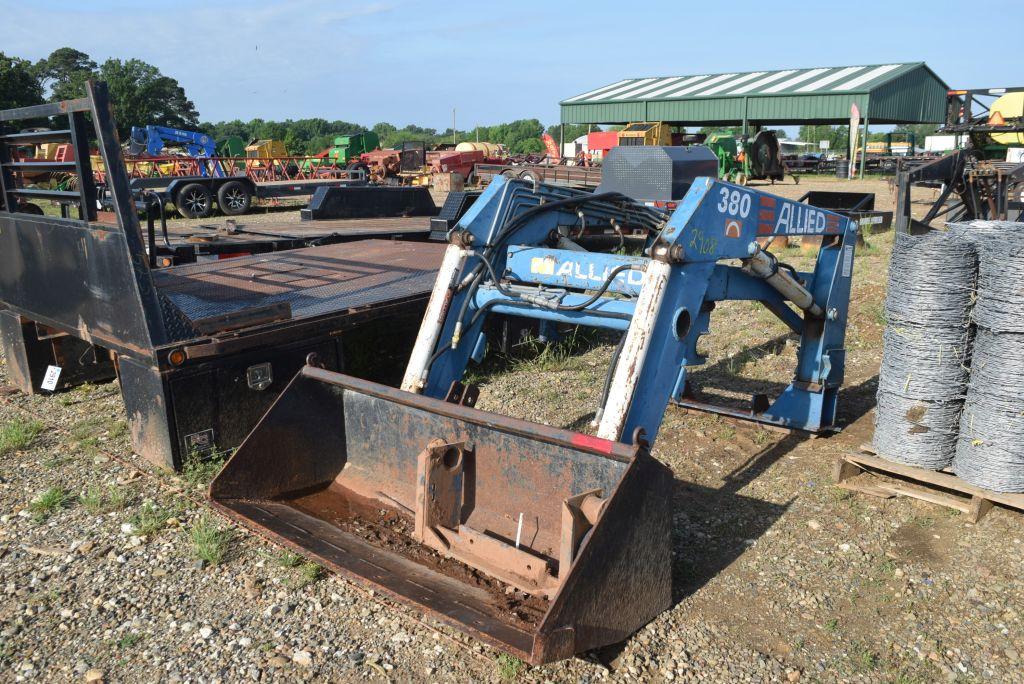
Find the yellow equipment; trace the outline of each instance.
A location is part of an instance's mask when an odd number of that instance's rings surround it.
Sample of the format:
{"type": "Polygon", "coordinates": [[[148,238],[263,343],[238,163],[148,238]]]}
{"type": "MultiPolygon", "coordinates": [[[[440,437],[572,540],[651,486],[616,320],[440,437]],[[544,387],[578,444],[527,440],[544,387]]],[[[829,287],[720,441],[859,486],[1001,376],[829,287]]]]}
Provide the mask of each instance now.
{"type": "Polygon", "coordinates": [[[247,158],[281,158],[289,156],[287,150],[283,141],[271,139],[263,139],[259,140],[255,140],[245,147],[245,153],[247,158]]]}
{"type": "Polygon", "coordinates": [[[618,144],[624,146],[669,146],[673,144],[671,126],[663,122],[639,122],[630,124],[618,133],[618,144]]]}
{"type": "MultiPolygon", "coordinates": [[[[994,101],[990,107],[990,117],[1000,115],[1003,120],[1024,117],[1024,92],[1013,92],[1001,96],[994,101]]],[[[1018,146],[1024,144],[1024,133],[1014,132],[1006,132],[1004,133],[994,133],[990,135],[994,142],[1001,145],[1018,146]]]]}

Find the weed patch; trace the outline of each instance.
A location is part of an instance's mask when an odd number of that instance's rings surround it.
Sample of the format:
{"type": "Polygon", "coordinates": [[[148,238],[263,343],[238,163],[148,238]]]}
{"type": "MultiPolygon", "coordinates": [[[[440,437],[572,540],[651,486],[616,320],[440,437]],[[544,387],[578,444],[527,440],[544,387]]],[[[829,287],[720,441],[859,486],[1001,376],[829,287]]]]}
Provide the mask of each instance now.
{"type": "Polygon", "coordinates": [[[0,455],[6,455],[13,452],[26,449],[42,431],[44,426],[41,422],[32,420],[15,419],[0,427],[0,455]]]}
{"type": "Polygon", "coordinates": [[[105,489],[97,485],[90,485],[80,497],[80,502],[87,511],[95,515],[124,509],[130,501],[131,495],[126,491],[114,485],[110,485],[105,489]]]}
{"type": "Polygon", "coordinates": [[[196,487],[206,487],[221,469],[230,453],[226,451],[215,450],[208,454],[200,454],[193,452],[187,456],[182,466],[181,477],[190,484],[196,487]]]}
{"type": "Polygon", "coordinates": [[[161,506],[151,501],[147,501],[141,506],[131,522],[137,534],[144,536],[153,536],[165,527],[170,519],[180,512],[181,508],[180,501],[174,508],[161,506]]]}
{"type": "Polygon", "coordinates": [[[205,561],[211,565],[217,565],[223,561],[234,534],[230,528],[221,527],[207,511],[194,520],[188,531],[188,535],[192,548],[192,552],[196,559],[205,561]]]}
{"type": "Polygon", "coordinates": [[[39,495],[30,502],[29,508],[32,512],[36,522],[42,522],[59,509],[69,506],[74,501],[74,497],[68,492],[62,488],[56,487],[51,487],[39,495]]]}

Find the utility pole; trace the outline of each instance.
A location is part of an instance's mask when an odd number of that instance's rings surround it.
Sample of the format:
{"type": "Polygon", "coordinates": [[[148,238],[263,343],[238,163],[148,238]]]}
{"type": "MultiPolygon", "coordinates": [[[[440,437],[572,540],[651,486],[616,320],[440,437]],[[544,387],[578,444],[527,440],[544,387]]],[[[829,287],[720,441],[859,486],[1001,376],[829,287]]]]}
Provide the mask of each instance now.
{"type": "Polygon", "coordinates": [[[456,108],[453,107],[452,116],[453,144],[457,144],[456,135],[456,108]]]}

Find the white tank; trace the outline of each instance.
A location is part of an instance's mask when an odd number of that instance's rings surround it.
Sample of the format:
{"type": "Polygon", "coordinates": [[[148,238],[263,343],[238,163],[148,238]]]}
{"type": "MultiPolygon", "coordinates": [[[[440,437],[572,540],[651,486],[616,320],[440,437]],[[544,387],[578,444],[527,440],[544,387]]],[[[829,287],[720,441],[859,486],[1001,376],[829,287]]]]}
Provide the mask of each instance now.
{"type": "Polygon", "coordinates": [[[486,157],[492,158],[496,158],[505,156],[502,146],[498,144],[487,142],[467,142],[458,143],[454,150],[459,152],[482,151],[486,157]]]}

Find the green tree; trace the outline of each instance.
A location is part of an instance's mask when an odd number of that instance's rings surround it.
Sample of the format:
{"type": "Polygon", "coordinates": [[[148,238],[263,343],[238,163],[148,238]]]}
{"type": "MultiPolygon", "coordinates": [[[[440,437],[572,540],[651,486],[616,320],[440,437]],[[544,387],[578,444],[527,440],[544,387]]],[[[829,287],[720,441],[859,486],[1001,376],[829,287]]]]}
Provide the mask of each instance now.
{"type": "Polygon", "coordinates": [[[43,90],[33,70],[30,61],[15,57],[9,57],[0,51],[0,109],[5,109],[39,104],[43,102],[43,90]]]}
{"type": "Polygon", "coordinates": [[[701,128],[698,132],[702,134],[709,135],[719,133],[719,134],[723,133],[731,135],[738,138],[742,135],[742,127],[736,126],[706,126],[701,128]]]}
{"type": "Polygon", "coordinates": [[[914,124],[897,126],[893,131],[894,135],[905,136],[913,135],[915,146],[924,148],[925,142],[925,138],[930,135],[934,135],[937,130],[937,124],[929,123],[924,124],[914,124]]]}
{"type": "MultiPolygon", "coordinates": [[[[561,142],[570,143],[580,137],[588,134],[591,130],[596,131],[601,130],[600,127],[581,124],[566,124],[564,127],[564,138],[561,142]]],[[[546,131],[558,144],[562,133],[560,124],[555,124],[548,127],[546,131]]]]}
{"type": "Polygon", "coordinates": [[[819,144],[823,140],[828,140],[830,144],[829,150],[830,154],[846,155],[849,142],[849,135],[848,126],[812,125],[805,125],[800,127],[798,137],[801,141],[819,144]]]}
{"type": "Polygon", "coordinates": [[[396,126],[386,122],[379,122],[372,127],[372,131],[377,134],[382,143],[389,137],[395,134],[398,130],[396,126]]]}
{"type": "Polygon", "coordinates": [[[47,57],[38,61],[33,68],[41,85],[49,94],[50,101],[58,101],[83,97],[85,90],[85,81],[97,76],[97,65],[87,54],[70,47],[63,47],[54,51],[47,57]]]}
{"type": "Polygon", "coordinates": [[[98,77],[108,83],[115,117],[121,137],[125,137],[133,126],[158,125],[193,129],[198,126],[198,113],[193,102],[187,97],[184,90],[175,79],[162,74],[157,67],[136,59],[125,60],[109,59],[100,66],[98,77]]]}

